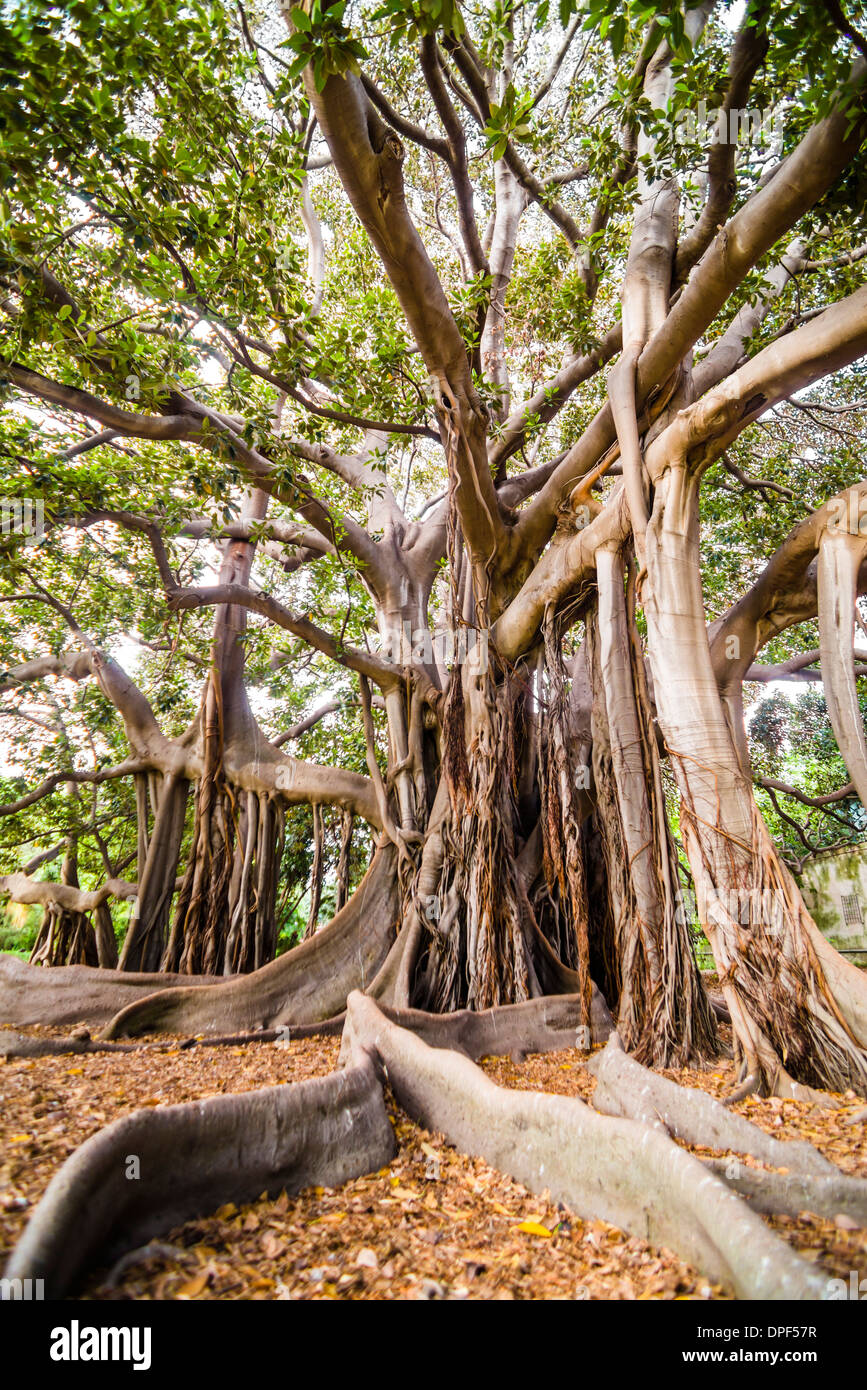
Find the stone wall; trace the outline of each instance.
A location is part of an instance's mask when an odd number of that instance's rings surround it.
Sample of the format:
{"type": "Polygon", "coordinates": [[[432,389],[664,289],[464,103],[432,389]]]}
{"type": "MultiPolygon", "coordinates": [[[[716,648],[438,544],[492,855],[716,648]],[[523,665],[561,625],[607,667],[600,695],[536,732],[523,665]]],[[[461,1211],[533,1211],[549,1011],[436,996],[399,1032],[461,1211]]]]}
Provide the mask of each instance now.
{"type": "Polygon", "coordinates": [[[799,881],[807,905],[823,934],[839,950],[846,953],[846,958],[856,964],[867,965],[867,841],[858,844],[820,852],[810,857],[803,866],[799,881]]]}

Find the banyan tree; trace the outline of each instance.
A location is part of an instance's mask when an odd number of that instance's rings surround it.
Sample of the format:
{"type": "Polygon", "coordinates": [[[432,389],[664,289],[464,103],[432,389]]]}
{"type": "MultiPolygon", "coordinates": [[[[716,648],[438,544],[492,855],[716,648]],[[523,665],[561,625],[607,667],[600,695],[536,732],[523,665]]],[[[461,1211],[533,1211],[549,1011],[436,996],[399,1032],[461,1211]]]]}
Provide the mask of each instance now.
{"type": "MultiPolygon", "coordinates": [[[[4,726],[16,762],[5,782],[3,891],[44,911],[32,962],[0,960],[0,1021],[99,1024],[102,1042],[162,1031],[199,1036],[344,1026],[344,1069],[325,1080],[135,1117],[137,1143],[157,1156],[147,1207],[131,1211],[112,1162],[131,1137],[110,1127],[75,1154],[35,1217],[12,1265],[67,1283],[90,1253],[162,1228],[197,1201],[367,1171],[392,1150],[380,1091],[383,1067],[400,1103],[458,1143],[589,1212],[650,1233],[752,1296],[820,1297],[820,1282],[734,1192],[669,1137],[762,1156],[769,1144],[742,1119],[654,1073],[720,1055],[719,1019],[730,1022],[741,1095],[867,1091],[867,977],[829,945],[810,915],[780,833],[800,804],[857,829],[867,796],[867,757],[855,639],[867,577],[867,481],[864,464],[866,30],[855,7],[801,3],[451,2],[147,5],[19,2],[2,19],[2,298],[4,726]],[[845,778],[823,796],[762,776],[746,729],[744,686],[789,678],[820,683],[845,778]],[[469,1058],[605,1040],[596,1107],[499,1091],[469,1058]],[[287,825],[301,813],[312,840],[309,928],[298,945],[277,955],[287,825]],[[163,1161],[172,1144],[197,1140],[211,1155],[186,1197],[163,1161]],[[127,825],[127,853],[94,858],[102,813],[127,825]],[[336,915],[321,921],[326,828],[337,868],[336,915]],[[63,1235],[83,1193],[91,1216],[74,1257],[63,1235]],[[704,988],[695,953],[703,932],[720,979],[717,995],[704,988]],[[269,1132],[290,1147],[268,1158],[269,1132]]],[[[813,1150],[789,1145],[764,1157],[841,1210],[865,1204],[813,1150]]],[[[778,1174],[768,1211],[797,1202],[778,1174]]]]}

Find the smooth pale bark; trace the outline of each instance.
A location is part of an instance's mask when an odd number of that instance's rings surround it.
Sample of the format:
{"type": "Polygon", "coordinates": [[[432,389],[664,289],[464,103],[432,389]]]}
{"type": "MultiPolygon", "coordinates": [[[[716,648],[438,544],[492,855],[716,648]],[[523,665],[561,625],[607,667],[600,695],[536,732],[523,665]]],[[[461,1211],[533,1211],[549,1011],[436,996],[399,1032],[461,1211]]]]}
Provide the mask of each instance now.
{"type": "Polygon", "coordinates": [[[495,165],[495,186],[496,212],[489,259],[492,282],[489,301],[480,348],[483,373],[498,388],[499,396],[494,409],[495,419],[505,421],[509,414],[511,399],[506,347],[506,314],[505,297],[512,276],[519,223],[527,202],[526,195],[503,160],[495,165]]]}
{"type": "Polygon", "coordinates": [[[867,1227],[867,1180],[843,1176],[820,1176],[762,1170],[729,1159],[703,1160],[708,1168],[719,1176],[731,1189],[747,1199],[753,1211],[771,1214],[779,1213],[799,1217],[806,1211],[833,1221],[842,1216],[861,1227],[867,1227]]]}
{"type": "MultiPolygon", "coordinates": [[[[865,114],[862,106],[853,112],[846,100],[810,130],[773,177],[718,232],[682,294],[640,356],[636,378],[636,400],[641,405],[651,391],[661,389],[755,263],[790,229],[836,180],[856,156],[864,137],[865,114]]],[[[514,538],[517,545],[539,553],[555,527],[558,510],[576,483],[610,447],[616,433],[609,405],[600,411],[523,514],[514,538]]],[[[853,86],[861,90],[867,77],[867,64],[860,59],[853,74],[853,86]]]]}
{"type": "Polygon", "coordinates": [[[668,1133],[671,1137],[689,1145],[699,1145],[753,1157],[763,1163],[802,1175],[839,1176],[839,1170],[812,1145],[802,1141],[779,1141],[742,1116],[726,1108],[705,1091],[681,1086],[643,1067],[624,1051],[616,1032],[604,1048],[591,1059],[587,1069],[598,1078],[592,1101],[595,1108],[605,1113],[633,1119],[668,1133]]]}
{"type": "MultiPolygon", "coordinates": [[[[380,466],[390,429],[332,408],[331,386],[302,379],[304,397],[249,355],[272,359],[271,345],[239,339],[251,371],[322,416],[366,430],[359,454],[284,440],[294,458],[335,474],[365,512],[365,524],[339,513],[300,475],[282,483],[272,462],[244,441],[245,421],[191,399],[154,417],[123,410],[13,364],[8,375],[18,388],[130,435],[230,450],[253,488],[239,528],[227,528],[219,584],[181,590],[156,520],[99,512],[149,539],[171,611],[216,605],[212,664],[198,721],[177,741],[164,737],[147,702],[121,669],[88,643],[89,666],[124,721],[138,779],[139,901],[120,964],[232,970],[259,964],[272,952],[281,808],[303,802],[335,805],[384,830],[393,847],[374,896],[386,908],[364,938],[355,916],[325,931],[328,947],[240,983],[231,979],[206,1005],[200,991],[168,992],[124,1012],[111,1026],[253,1027],[267,1019],[335,1013],[359,976],[397,1003],[463,1004],[530,998],[573,983],[546,938],[558,888],[532,898],[517,859],[541,833],[547,868],[570,859],[575,883],[584,873],[579,827],[564,824],[538,773],[557,764],[561,805],[576,819],[562,776],[572,754],[518,690],[532,678],[540,630],[583,613],[594,585],[600,590],[600,682],[606,730],[597,719],[597,820],[609,812],[609,869],[595,926],[607,949],[606,913],[620,924],[621,1007],[651,1015],[657,1038],[679,1027],[671,962],[684,944],[670,933],[676,886],[653,717],[616,567],[630,540],[640,563],[659,725],[682,793],[684,836],[741,1054],[767,1085],[786,1085],[782,1060],[828,1083],[864,1081],[865,992],[817,934],[758,817],[748,775],[737,665],[723,682],[707,648],[697,528],[699,476],[727,444],[772,406],[867,349],[867,291],[858,290],[737,368],[753,332],[792,271],[784,257],[760,306],[746,305],[694,372],[690,354],[763,256],[811,210],[856,155],[864,134],[864,63],[853,71],[854,106],[835,96],[830,111],[722,227],[716,221],[733,203],[734,144],[710,156],[706,215],[679,246],[676,177],[656,178],[652,133],[628,131],[615,182],[636,167],[637,193],[623,285],[623,328],[610,330],[597,349],[568,358],[545,391],[510,415],[505,315],[523,206],[532,197],[577,248],[582,229],[513,146],[496,169],[490,236],[477,236],[465,132],[448,88],[456,68],[466,86],[451,87],[484,127],[494,100],[503,100],[515,52],[507,42],[501,74],[486,71],[470,40],[423,40],[420,66],[446,137],[428,137],[351,69],[317,84],[305,73],[309,99],[344,190],[392,285],[431,381],[448,479],[447,495],[426,525],[408,521],[380,466]],[[286,759],[258,733],[244,688],[242,642],[249,609],[361,676],[369,778],[286,759]],[[252,583],[257,528],[275,494],[306,524],[270,526],[270,541],[325,555],[345,547],[372,599],[386,656],[349,649],[252,583]],[[445,161],[451,172],[466,262],[476,276],[492,270],[491,296],[478,313],[481,341],[469,349],[409,210],[396,129],[445,161]],[[525,440],[532,401],[545,421],[620,347],[622,356],[608,379],[609,402],[559,460],[547,460],[532,480],[504,478],[505,461],[525,440]],[[393,635],[429,627],[434,578],[445,555],[454,589],[447,621],[495,635],[493,673],[402,658],[393,635]],[[165,937],[188,786],[195,786],[194,846],[166,950],[165,937]],[[768,889],[782,902],[782,938],[758,908],[743,924],[726,897],[768,889]],[[389,731],[385,773],[380,767],[367,680],[379,683],[389,731]],[[499,442],[474,378],[482,359],[501,396],[499,442]],[[598,502],[589,491],[618,460],[624,479],[598,502]],[[162,780],[151,829],[141,780],[145,772],[162,780]],[[704,250],[674,304],[670,291],[704,250]],[[509,510],[537,492],[523,514],[509,510]],[[390,946],[394,919],[405,928],[390,946]]],[[[823,544],[816,582],[826,663],[846,658],[844,588],[850,600],[860,584],[858,557],[823,544]]],[[[831,716],[867,790],[867,755],[850,671],[828,669],[831,716]]],[[[673,91],[672,57],[653,26],[631,74],[651,108],[664,108],[673,91]]],[[[726,111],[745,95],[765,47],[763,27],[744,24],[731,60],[726,111]]],[[[313,252],[314,310],[320,307],[322,243],[306,183],[301,200],[313,252]]],[[[571,924],[586,947],[592,915],[582,881],[571,924]]],[[[54,667],[18,668],[19,678],[80,672],[81,663],[58,659],[54,667]]],[[[49,302],[75,303],[44,266],[39,281],[49,302]]],[[[700,3],[685,18],[696,40],[712,6],[700,3]]],[[[590,234],[602,233],[609,214],[598,203],[590,234]]],[[[764,612],[753,621],[756,639],[777,619],[764,612]]],[[[591,300],[597,277],[585,266],[581,280],[591,300]]],[[[429,426],[396,423],[399,430],[430,435],[429,426]]]]}
{"type": "Polygon", "coordinates": [[[484,587],[487,559],[505,534],[487,461],[484,414],[473,383],[466,349],[443,288],[407,208],[402,175],[403,148],[395,133],[384,125],[369,102],[360,78],[351,73],[329,77],[319,91],[309,68],[304,71],[308,97],[349,200],[378,253],[424,359],[432,384],[443,443],[458,483],[456,495],[463,530],[480,588],[484,587]]]}
{"type": "MultiPolygon", "coordinates": [[[[8,1279],[45,1278],[51,1298],[62,1296],[95,1260],[106,1261],[194,1215],[204,1215],[225,1201],[246,1202],[263,1191],[272,1195],[318,1182],[329,1186],[378,1167],[393,1155],[396,1141],[383,1102],[384,1069],[396,1097],[417,1120],[537,1190],[545,1189],[580,1216],[605,1219],[676,1252],[744,1297],[814,1299],[832,1296],[829,1281],[791,1251],[707,1168],[651,1126],[597,1115],[580,1100],[498,1088],[470,1061],[447,1045],[451,1040],[470,1049],[512,1042],[517,1014],[534,1021],[534,1041],[556,1043],[566,1001],[547,1001],[493,1013],[445,1019],[410,1013],[387,1016],[370,1000],[354,992],[348,1002],[344,1057],[348,1068],[323,1079],[134,1113],[94,1135],[67,1160],[46,1191],[4,1271],[8,1279]],[[431,1048],[409,1028],[430,1032],[440,1046],[431,1048]],[[136,1182],[129,1177],[130,1155],[140,1160],[136,1182]]],[[[860,1196],[848,1190],[845,1200],[857,1210],[860,1196]]]]}
{"type": "Polygon", "coordinates": [[[185,779],[169,775],[164,780],[144,868],[120,957],[120,970],[158,971],[163,959],[172,901],[175,890],[179,854],[184,830],[189,784],[185,779]]]}
{"type": "Polygon", "coordinates": [[[92,912],[109,898],[128,899],[135,897],[138,885],[116,878],[107,879],[97,890],[84,890],[67,884],[33,879],[24,873],[0,875],[0,892],[8,895],[11,901],[24,904],[55,904],[68,910],[83,913],[92,912]]]}
{"type": "Polygon", "coordinates": [[[820,656],[828,711],[839,749],[862,803],[867,806],[867,744],[854,673],[854,614],[858,591],[859,570],[867,554],[867,537],[850,534],[840,525],[825,529],[819,548],[817,574],[820,656]]]}
{"type": "Polygon", "coordinates": [[[645,957],[651,995],[660,988],[660,964],[657,945],[661,935],[663,908],[660,898],[660,885],[655,872],[655,836],[648,796],[648,774],[642,758],[642,740],[633,688],[626,617],[623,563],[618,549],[609,546],[597,552],[600,658],[610,734],[612,758],[628,869],[635,900],[635,924],[645,957]]]}
{"type": "Polygon", "coordinates": [[[213,1033],[262,1028],[272,1025],[314,1023],[341,1013],[350,990],[371,983],[389,951],[399,916],[394,850],[387,846],[378,850],[367,872],[349,902],[333,920],[314,935],[256,972],[214,984],[204,999],[199,990],[173,989],[158,991],[121,1010],[111,1019],[103,1035],[107,1039],[153,1032],[213,1033]]]}
{"type": "Polygon", "coordinates": [[[472,1061],[452,1051],[431,1048],[414,1034],[388,1021],[371,1000],[354,993],[348,1001],[347,1028],[353,1065],[365,1054],[385,1065],[395,1098],[419,1124],[441,1133],[460,1150],[480,1157],[537,1192],[546,1190],[584,1219],[601,1218],[668,1248],[747,1298],[820,1299],[828,1294],[828,1281],[769,1232],[760,1219],[693,1157],[648,1126],[598,1115],[578,1099],[498,1088],[472,1061]]]}
{"type": "MultiPolygon", "coordinates": [[[[401,1028],[409,1029],[431,1047],[451,1049],[475,1061],[486,1056],[508,1055],[519,1061],[528,1055],[577,1047],[582,1051],[606,1041],[612,1031],[612,1021],[601,995],[594,991],[590,1026],[582,1022],[582,1001],[579,995],[548,996],[512,1005],[505,1005],[482,1011],[460,1010],[440,1015],[414,1009],[391,1008],[379,1000],[376,1005],[385,1018],[401,1028]]],[[[343,1052],[350,1056],[350,1038],[347,1034],[343,1052]]]]}
{"type": "Polygon", "coordinates": [[[79,965],[47,969],[27,964],[15,956],[3,953],[0,957],[0,1023],[23,1025],[81,1023],[102,1025],[133,1001],[151,995],[156,991],[181,987],[193,989],[218,985],[218,978],[108,970],[79,965]]]}
{"type": "Polygon", "coordinates": [[[648,593],[645,609],[658,715],[682,797],[681,828],[696,887],[700,917],[712,946],[736,1036],[743,1049],[748,1073],[772,1090],[793,1093],[782,1058],[791,1055],[795,1070],[838,1088],[867,1084],[867,1060],[862,1049],[867,1037],[851,1030],[860,1021],[850,1013],[835,1017],[833,987],[826,981],[813,946],[814,934],[798,890],[777,857],[755,805],[752,788],[742,768],[716,683],[705,624],[698,555],[697,477],[684,463],[674,460],[657,479],[653,516],[647,534],[648,593]],[[748,965],[744,958],[744,924],[757,959],[748,965]],[[804,1015],[797,1002],[802,995],[815,1001],[814,1012],[804,1015]]]}
{"type": "Polygon", "coordinates": [[[49,1299],[63,1298],[86,1267],[109,1262],[193,1217],[207,1215],[227,1201],[251,1202],[266,1192],[274,1198],[283,1191],[294,1193],[317,1182],[332,1187],[381,1167],[395,1154],[394,1134],[385,1109],[382,1090],[370,1063],[363,1060],[352,1069],[303,1082],[138,1111],[99,1131],[74,1152],[50,1182],[7,1266],[7,1279],[44,1279],[49,1299]],[[133,1180],[130,1168],[131,1155],[139,1164],[133,1180]]]}

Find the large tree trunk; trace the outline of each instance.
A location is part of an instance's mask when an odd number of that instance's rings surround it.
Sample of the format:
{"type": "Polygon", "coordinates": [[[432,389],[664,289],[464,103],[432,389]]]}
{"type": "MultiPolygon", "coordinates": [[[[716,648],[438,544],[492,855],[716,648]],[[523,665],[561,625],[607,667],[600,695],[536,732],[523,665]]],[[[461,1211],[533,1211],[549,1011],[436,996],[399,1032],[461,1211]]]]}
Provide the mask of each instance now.
{"type": "Polygon", "coordinates": [[[718,1045],[715,1023],[699,977],[678,882],[677,857],[668,822],[655,725],[651,713],[644,664],[632,603],[635,588],[629,583],[630,607],[624,589],[624,562],[617,547],[605,548],[598,557],[599,608],[588,627],[594,654],[594,675],[601,688],[594,707],[597,786],[600,790],[600,823],[606,852],[609,882],[615,885],[620,987],[617,1027],[627,1047],[643,1060],[664,1066],[683,1065],[690,1059],[715,1055],[718,1045]]]}
{"type": "Polygon", "coordinates": [[[157,783],[157,806],[152,833],[147,844],[145,863],[120,959],[120,970],[155,972],[161,968],[177,875],[178,862],[184,830],[189,784],[184,777],[170,774],[157,783]]]}
{"type": "Polygon", "coordinates": [[[799,1094],[797,1081],[838,1090],[867,1087],[867,1010],[837,987],[838,957],[816,947],[818,934],[794,882],[776,852],[757,807],[727,720],[710,658],[699,569],[697,479],[684,464],[675,461],[658,482],[647,538],[647,577],[645,607],[656,702],[663,734],[681,795],[681,826],[696,887],[700,917],[711,943],[733,1024],[745,1081],[778,1094],[799,1094]]]}

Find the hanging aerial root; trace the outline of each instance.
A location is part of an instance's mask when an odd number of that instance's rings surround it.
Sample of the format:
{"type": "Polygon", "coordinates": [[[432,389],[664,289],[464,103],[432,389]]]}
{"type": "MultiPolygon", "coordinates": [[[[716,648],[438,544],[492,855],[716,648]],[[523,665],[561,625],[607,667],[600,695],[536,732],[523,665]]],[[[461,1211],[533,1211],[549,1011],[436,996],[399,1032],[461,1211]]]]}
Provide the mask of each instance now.
{"type": "Polygon", "coordinates": [[[362,882],[341,912],[315,935],[257,971],[216,984],[204,997],[200,991],[177,989],[158,992],[122,1010],[109,1022],[103,1036],[109,1039],[151,1032],[210,1033],[245,1031],[283,1024],[317,1023],[341,1013],[349,992],[372,981],[387,955],[392,942],[399,909],[395,850],[388,844],[378,850],[362,882]]]}
{"type": "Polygon", "coordinates": [[[570,734],[562,652],[562,635],[553,612],[548,612],[544,624],[544,669],[547,680],[547,716],[536,720],[536,738],[539,763],[540,823],[542,834],[542,864],[553,928],[552,943],[563,962],[577,973],[584,1010],[584,1023],[590,1022],[592,988],[589,958],[589,905],[581,826],[589,810],[589,799],[580,792],[579,750],[570,734]]]}
{"type": "Polygon", "coordinates": [[[699,914],[710,940],[741,1060],[739,1099],[754,1091],[786,1098],[828,1103],[823,1091],[867,1090],[867,987],[860,972],[848,964],[825,942],[808,913],[796,884],[778,857],[765,824],[753,801],[748,809],[753,821],[749,838],[736,838],[725,829],[720,806],[715,823],[700,818],[690,802],[681,776],[681,824],[698,896],[699,914]]]}
{"type": "Polygon", "coordinates": [[[609,873],[616,905],[620,983],[618,1026],[627,1048],[643,1062],[657,1066],[679,1066],[718,1054],[719,1044],[715,1016],[703,991],[678,886],[677,852],[669,826],[657,738],[635,608],[636,584],[630,563],[626,594],[623,585],[624,555],[612,546],[598,553],[599,606],[596,621],[588,625],[593,669],[602,687],[593,707],[594,761],[598,769],[596,786],[610,770],[614,787],[601,791],[598,806],[609,873]]]}
{"type": "Polygon", "coordinates": [[[372,1000],[354,992],[347,1002],[347,1026],[354,1060],[366,1053],[384,1063],[395,1097],[414,1120],[443,1135],[460,1150],[482,1158],[538,1193],[545,1189],[583,1218],[602,1218],[657,1245],[667,1247],[744,1298],[817,1300],[830,1296],[829,1281],[772,1234],[757,1215],[699,1161],[655,1129],[631,1121],[600,1116],[578,1099],[504,1089],[494,1084],[476,1065],[452,1050],[437,1050],[387,1019],[372,1000]]]}
{"type": "Polygon", "coordinates": [[[215,987],[221,983],[218,978],[155,973],[140,973],[79,966],[46,968],[27,964],[12,955],[0,954],[0,1023],[18,1025],[83,1023],[102,1025],[130,1003],[153,994],[155,990],[165,991],[182,988],[184,992],[203,987],[215,987]]]}
{"type": "Polygon", "coordinates": [[[516,699],[509,680],[499,687],[478,646],[473,649],[473,662],[455,668],[445,712],[443,764],[451,805],[438,826],[445,850],[436,894],[438,917],[425,919],[432,939],[424,976],[410,998],[444,1013],[469,1005],[481,1010],[510,1001],[522,1002],[532,995],[531,964],[525,953],[514,834],[516,782],[516,699]],[[471,728],[469,747],[465,747],[468,723],[471,728]]]}
{"type": "Polygon", "coordinates": [[[202,768],[196,788],[194,825],[186,869],[180,887],[171,930],[160,962],[161,968],[196,974],[217,974],[226,968],[225,950],[231,917],[230,888],[239,817],[236,795],[225,774],[224,690],[216,656],[202,698],[199,716],[202,739],[202,768]]]}
{"type": "Polygon", "coordinates": [[[87,1269],[108,1261],[189,1219],[211,1213],[227,1201],[248,1202],[264,1193],[297,1192],[311,1184],[335,1185],[378,1169],[395,1154],[395,1140],[374,1066],[364,1057],[352,1069],[299,1083],[136,1112],[96,1133],[71,1155],[52,1180],[13,1253],[5,1273],[8,1279],[44,1279],[48,1298],[61,1298],[87,1269]]]}
{"type": "Polygon", "coordinates": [[[593,1102],[596,1109],[606,1114],[636,1120],[683,1142],[750,1156],[761,1162],[799,1174],[840,1177],[839,1170],[816,1149],[805,1141],[781,1141],[770,1136],[742,1116],[732,1112],[704,1091],[684,1087],[647,1069],[624,1052],[618,1035],[614,1032],[603,1050],[591,1059],[587,1068],[598,1078],[593,1102]]]}

